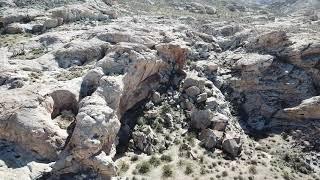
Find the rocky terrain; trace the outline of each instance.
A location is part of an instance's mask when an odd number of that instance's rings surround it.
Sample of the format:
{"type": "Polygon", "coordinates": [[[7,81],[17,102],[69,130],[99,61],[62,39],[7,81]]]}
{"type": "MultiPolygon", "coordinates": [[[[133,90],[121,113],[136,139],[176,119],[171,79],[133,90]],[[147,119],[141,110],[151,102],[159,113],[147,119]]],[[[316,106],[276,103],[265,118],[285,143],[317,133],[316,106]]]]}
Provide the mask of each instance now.
{"type": "Polygon", "coordinates": [[[275,179],[294,180],[299,179],[320,180],[320,0],[252,0],[248,1],[216,0],[135,0],[0,0],[0,179],[6,180],[105,179],[218,179],[250,180],[275,179]]]}

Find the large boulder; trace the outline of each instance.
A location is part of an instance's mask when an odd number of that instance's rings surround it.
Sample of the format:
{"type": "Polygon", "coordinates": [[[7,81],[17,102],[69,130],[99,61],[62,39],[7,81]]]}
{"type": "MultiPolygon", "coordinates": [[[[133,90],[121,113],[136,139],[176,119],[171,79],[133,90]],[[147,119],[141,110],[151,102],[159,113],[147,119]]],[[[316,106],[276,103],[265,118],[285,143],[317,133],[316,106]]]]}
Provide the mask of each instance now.
{"type": "Polygon", "coordinates": [[[283,51],[285,47],[289,46],[291,43],[285,31],[272,31],[270,32],[266,32],[256,37],[251,38],[247,41],[249,41],[246,45],[247,50],[252,51],[256,51],[265,52],[273,54],[277,54],[282,51],[283,51]]]}
{"type": "Polygon", "coordinates": [[[106,43],[97,39],[92,39],[88,41],[80,40],[71,41],[73,42],[67,44],[62,48],[58,50],[54,53],[56,59],[60,67],[65,68],[67,68],[71,66],[77,65],[79,66],[92,61],[101,59],[105,54],[106,51],[108,47],[108,43],[106,43]]]}
{"type": "Polygon", "coordinates": [[[294,107],[286,108],[277,112],[274,117],[276,118],[294,120],[312,120],[319,119],[320,117],[320,98],[319,96],[315,96],[315,97],[310,98],[302,101],[301,104],[298,105],[294,107]]]}
{"type": "Polygon", "coordinates": [[[29,150],[34,152],[44,159],[56,160],[60,151],[61,151],[65,144],[66,139],[68,135],[66,129],[61,129],[58,124],[58,123],[52,120],[62,111],[77,106],[77,99],[76,95],[66,90],[54,90],[55,88],[51,87],[53,90],[48,90],[50,89],[43,90],[42,94],[34,92],[34,88],[41,88],[45,89],[44,87],[28,87],[23,89],[19,88],[0,92],[4,96],[1,100],[0,127],[0,138],[14,142],[29,150]],[[59,101],[62,97],[64,101],[59,101]],[[40,140],[43,143],[39,143],[40,140]]]}
{"type": "Polygon", "coordinates": [[[214,131],[210,129],[205,129],[201,131],[199,138],[200,139],[202,144],[208,149],[212,149],[215,148],[218,143],[218,138],[214,131]]]}
{"type": "Polygon", "coordinates": [[[143,127],[138,127],[139,130],[137,130],[137,129],[133,132],[132,137],[134,143],[134,147],[143,152],[147,154],[151,154],[155,152],[159,151],[159,144],[157,147],[157,145],[159,142],[158,138],[157,138],[155,133],[153,131],[150,126],[141,126],[143,127]]]}
{"type": "Polygon", "coordinates": [[[242,147],[240,140],[240,138],[235,136],[236,135],[234,135],[227,133],[224,138],[222,143],[222,147],[224,151],[231,155],[233,157],[237,157],[241,151],[241,147],[242,147]]]}
{"type": "Polygon", "coordinates": [[[191,115],[191,125],[193,128],[200,129],[205,129],[211,125],[213,114],[211,110],[193,110],[193,111],[191,115]]]}
{"type": "Polygon", "coordinates": [[[95,8],[93,8],[86,4],[77,4],[73,5],[70,5],[59,7],[52,9],[49,11],[52,15],[53,18],[62,19],[64,23],[71,22],[72,22],[84,19],[97,20],[105,20],[109,19],[116,18],[116,12],[115,12],[110,8],[107,6],[103,6],[107,8],[103,10],[102,10],[95,8]]]}
{"type": "Polygon", "coordinates": [[[162,43],[155,46],[155,47],[158,52],[159,56],[168,62],[176,64],[179,68],[182,68],[186,63],[186,59],[189,52],[190,51],[185,42],[182,42],[176,41],[174,42],[166,43],[162,43]]]}
{"type": "Polygon", "coordinates": [[[147,46],[147,47],[151,47],[155,45],[156,44],[155,41],[154,37],[151,36],[147,34],[135,34],[134,32],[130,31],[121,32],[114,30],[108,30],[110,31],[105,31],[99,32],[101,31],[95,32],[94,31],[94,35],[99,39],[106,42],[115,43],[125,42],[130,43],[135,43],[147,46]]]}
{"type": "Polygon", "coordinates": [[[318,37],[308,37],[304,39],[300,39],[301,36],[291,38],[291,40],[295,43],[289,47],[284,50],[286,51],[281,52],[280,56],[289,62],[299,67],[304,68],[318,68],[320,63],[320,38],[318,37]]]}

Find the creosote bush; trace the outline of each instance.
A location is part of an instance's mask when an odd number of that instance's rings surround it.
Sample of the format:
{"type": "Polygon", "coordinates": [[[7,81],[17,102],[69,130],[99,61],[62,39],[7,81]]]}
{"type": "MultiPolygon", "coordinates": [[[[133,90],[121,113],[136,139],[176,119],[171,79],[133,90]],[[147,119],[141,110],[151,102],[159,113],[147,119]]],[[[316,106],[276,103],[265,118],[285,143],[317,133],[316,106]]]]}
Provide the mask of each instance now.
{"type": "Polygon", "coordinates": [[[189,175],[193,173],[193,170],[191,165],[187,165],[185,171],[183,172],[187,175],[189,175]]]}
{"type": "Polygon", "coordinates": [[[158,167],[161,163],[160,159],[155,156],[152,156],[149,160],[150,164],[154,166],[154,167],[158,167]]]}
{"type": "Polygon", "coordinates": [[[119,167],[120,173],[124,173],[128,171],[129,167],[130,167],[129,164],[128,164],[125,162],[121,162],[120,166],[119,167]]]}
{"type": "Polygon", "coordinates": [[[139,158],[139,156],[135,155],[133,156],[132,156],[130,160],[133,161],[137,161],[139,158]]]}
{"type": "Polygon", "coordinates": [[[147,161],[145,161],[140,164],[138,164],[136,168],[140,174],[144,174],[148,173],[151,169],[151,164],[147,161]]]}
{"type": "Polygon", "coordinates": [[[163,177],[172,177],[173,175],[173,171],[171,166],[169,165],[164,165],[162,169],[164,171],[162,173],[163,177]]]}
{"type": "Polygon", "coordinates": [[[257,170],[255,166],[254,167],[253,165],[249,167],[249,172],[252,174],[257,174],[257,170]]]}
{"type": "Polygon", "coordinates": [[[169,155],[162,155],[160,159],[165,162],[171,162],[172,161],[172,157],[169,155]]]}

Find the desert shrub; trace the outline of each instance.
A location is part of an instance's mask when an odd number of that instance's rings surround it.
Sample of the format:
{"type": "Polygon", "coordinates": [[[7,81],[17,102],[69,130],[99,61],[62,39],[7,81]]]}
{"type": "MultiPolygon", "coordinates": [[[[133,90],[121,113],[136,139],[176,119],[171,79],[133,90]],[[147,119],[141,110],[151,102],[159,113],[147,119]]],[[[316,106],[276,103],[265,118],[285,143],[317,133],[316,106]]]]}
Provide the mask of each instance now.
{"type": "Polygon", "coordinates": [[[172,177],[173,173],[172,167],[169,165],[164,165],[162,169],[163,172],[162,173],[163,177],[172,177]]]}
{"type": "Polygon", "coordinates": [[[161,108],[160,110],[160,114],[161,116],[165,116],[166,113],[171,113],[171,107],[168,103],[164,103],[161,108]]]}
{"type": "Polygon", "coordinates": [[[122,173],[127,172],[130,166],[128,166],[130,165],[125,162],[121,162],[119,169],[120,173],[122,173]]]}
{"type": "Polygon", "coordinates": [[[172,161],[172,157],[169,155],[162,155],[160,159],[165,162],[171,162],[172,161]]]}
{"type": "Polygon", "coordinates": [[[159,166],[161,163],[160,159],[155,156],[153,156],[149,159],[149,163],[155,167],[159,166]]]}
{"type": "Polygon", "coordinates": [[[222,173],[222,177],[227,177],[228,176],[228,172],[227,171],[223,171],[222,173]]]}
{"type": "Polygon", "coordinates": [[[286,180],[293,180],[290,175],[287,171],[284,171],[282,175],[282,177],[286,180]]]}
{"type": "Polygon", "coordinates": [[[205,173],[206,175],[206,171],[204,167],[201,167],[200,170],[200,174],[204,175],[205,173]]]}
{"type": "Polygon", "coordinates": [[[191,165],[187,165],[185,171],[183,172],[187,175],[194,173],[193,172],[192,166],[191,165]]]}
{"type": "Polygon", "coordinates": [[[192,147],[193,146],[195,145],[195,141],[196,135],[195,133],[189,133],[186,138],[186,139],[192,147]]]}
{"type": "Polygon", "coordinates": [[[132,156],[130,160],[133,161],[137,161],[139,158],[139,156],[135,155],[133,156],[132,156]]]}
{"type": "Polygon", "coordinates": [[[137,169],[139,173],[144,174],[148,173],[151,169],[151,164],[147,161],[146,161],[142,162],[142,163],[137,165],[136,169],[137,169]]]}
{"type": "Polygon", "coordinates": [[[257,170],[255,166],[254,167],[253,165],[249,167],[249,173],[253,174],[257,174],[257,170]]]}

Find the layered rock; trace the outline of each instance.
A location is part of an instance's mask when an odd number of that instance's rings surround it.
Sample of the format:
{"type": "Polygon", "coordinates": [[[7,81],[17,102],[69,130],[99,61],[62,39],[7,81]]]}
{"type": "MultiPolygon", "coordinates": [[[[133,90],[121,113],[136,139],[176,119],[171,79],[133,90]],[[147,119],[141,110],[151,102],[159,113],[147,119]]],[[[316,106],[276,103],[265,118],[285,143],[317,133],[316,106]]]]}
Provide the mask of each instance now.
{"type": "Polygon", "coordinates": [[[272,118],[277,111],[281,109],[299,104],[303,100],[311,97],[315,95],[316,91],[311,78],[308,73],[290,64],[283,63],[278,60],[273,60],[273,57],[266,55],[247,55],[240,58],[235,64],[235,68],[241,66],[241,74],[238,80],[231,80],[235,90],[241,93],[244,93],[246,101],[242,105],[247,114],[250,114],[248,122],[254,128],[261,129],[267,121],[265,120],[272,118]]]}
{"type": "MultiPolygon", "coordinates": [[[[79,112],[77,116],[77,122],[67,147],[62,153],[59,160],[54,166],[55,173],[60,173],[74,172],[84,168],[92,168],[104,177],[114,175],[115,171],[112,161],[105,159],[113,155],[113,149],[120,126],[120,119],[123,114],[137,103],[145,98],[150,94],[151,90],[155,89],[160,82],[160,73],[167,73],[166,69],[172,68],[171,62],[178,67],[183,67],[185,60],[184,49],[176,45],[172,49],[170,45],[163,44],[160,53],[166,55],[158,57],[155,51],[149,49],[145,46],[140,44],[125,43],[121,43],[110,48],[107,52],[105,57],[97,62],[97,66],[96,70],[92,70],[85,78],[83,83],[81,93],[83,96],[79,106],[79,112]],[[96,155],[103,153],[104,156],[96,155]],[[96,78],[101,78],[98,82],[96,78]],[[99,161],[95,160],[100,157],[99,161]]],[[[138,135],[134,136],[139,139],[143,138],[138,135]]],[[[141,143],[148,143],[146,139],[141,143]]],[[[144,145],[140,147],[144,149],[144,145]]]]}
{"type": "Polygon", "coordinates": [[[277,112],[274,117],[276,118],[292,120],[316,120],[320,118],[319,106],[320,104],[320,97],[318,96],[316,96],[311,98],[303,100],[300,104],[294,107],[292,107],[286,108],[277,112]]]}
{"type": "Polygon", "coordinates": [[[6,97],[1,100],[1,124],[0,137],[3,139],[14,142],[29,150],[34,152],[44,159],[53,161],[57,159],[59,153],[63,148],[68,135],[66,129],[62,129],[51,119],[56,117],[62,110],[72,110],[77,111],[77,99],[74,94],[68,91],[47,91],[48,95],[35,93],[32,88],[27,90],[21,89],[15,89],[1,93],[6,97]],[[5,94],[6,92],[11,94],[10,96],[5,94]],[[65,100],[61,102],[60,97],[65,100]],[[43,143],[39,143],[40,140],[43,143]]]}
{"type": "Polygon", "coordinates": [[[108,43],[106,43],[97,39],[92,39],[89,41],[71,41],[73,42],[67,44],[62,48],[56,51],[55,53],[55,57],[60,67],[65,68],[66,68],[77,65],[79,66],[92,62],[92,61],[101,59],[105,54],[105,51],[106,53],[108,47],[108,43]]]}
{"type": "MultiPolygon", "coordinates": [[[[5,10],[0,18],[0,22],[1,26],[5,28],[4,32],[9,34],[28,33],[42,33],[48,29],[54,28],[63,24],[77,21],[87,19],[98,21],[113,19],[117,17],[117,13],[115,9],[110,6],[114,3],[109,2],[105,2],[100,0],[88,0],[84,3],[74,4],[52,8],[54,6],[50,5],[43,5],[47,7],[48,11],[36,10],[29,11],[29,9],[19,8],[9,8],[5,10]]],[[[11,5],[9,3],[5,5],[11,5]]],[[[26,6],[24,3],[22,6],[26,6]]]]}

